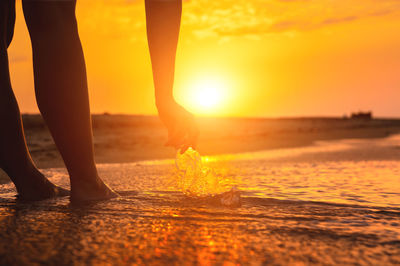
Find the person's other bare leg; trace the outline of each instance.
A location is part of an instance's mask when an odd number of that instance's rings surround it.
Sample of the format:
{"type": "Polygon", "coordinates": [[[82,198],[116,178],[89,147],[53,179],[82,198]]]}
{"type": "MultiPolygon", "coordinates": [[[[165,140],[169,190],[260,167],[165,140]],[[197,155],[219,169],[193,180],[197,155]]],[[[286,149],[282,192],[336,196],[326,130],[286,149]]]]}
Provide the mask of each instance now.
{"type": "Polygon", "coordinates": [[[10,81],[7,48],[12,39],[15,16],[15,4],[14,0],[2,0],[0,3],[0,122],[1,126],[0,135],[0,166],[9,176],[15,185],[18,193],[19,198],[27,200],[39,200],[59,196],[66,196],[70,192],[56,186],[47,180],[34,164],[27,148],[23,131],[21,118],[17,102],[13,93],[10,81]]]}
{"type": "Polygon", "coordinates": [[[108,199],[117,195],[105,185],[98,175],[94,159],[91,122],[88,94],[86,71],[83,53],[79,37],[75,15],[75,7],[76,1],[29,1],[23,1],[23,10],[30,35],[33,49],[34,77],[37,102],[41,113],[47,124],[69,172],[71,183],[71,201],[86,201],[108,199]]]}

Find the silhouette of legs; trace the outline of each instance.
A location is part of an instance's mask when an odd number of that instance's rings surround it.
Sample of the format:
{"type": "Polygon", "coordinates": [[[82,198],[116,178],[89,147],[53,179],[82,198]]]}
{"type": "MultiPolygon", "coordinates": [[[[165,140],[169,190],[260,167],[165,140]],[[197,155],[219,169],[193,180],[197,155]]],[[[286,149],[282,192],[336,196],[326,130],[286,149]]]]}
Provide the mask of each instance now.
{"type": "Polygon", "coordinates": [[[0,166],[9,176],[14,183],[18,192],[20,198],[28,200],[38,200],[52,197],[69,195],[69,192],[52,184],[41,174],[34,164],[32,160],[26,145],[19,109],[11,87],[9,71],[7,48],[12,39],[15,19],[15,4],[14,0],[2,0],[0,3],[0,122],[1,126],[0,135],[0,166]]]}
{"type": "Polygon", "coordinates": [[[78,33],[75,11],[76,1],[30,1],[23,0],[23,7],[25,19],[27,24],[31,39],[33,54],[34,76],[36,97],[39,109],[52,135],[65,163],[69,173],[71,182],[71,201],[99,200],[115,197],[115,193],[105,185],[98,175],[94,159],[91,122],[85,63],[82,49],[78,33]]]}

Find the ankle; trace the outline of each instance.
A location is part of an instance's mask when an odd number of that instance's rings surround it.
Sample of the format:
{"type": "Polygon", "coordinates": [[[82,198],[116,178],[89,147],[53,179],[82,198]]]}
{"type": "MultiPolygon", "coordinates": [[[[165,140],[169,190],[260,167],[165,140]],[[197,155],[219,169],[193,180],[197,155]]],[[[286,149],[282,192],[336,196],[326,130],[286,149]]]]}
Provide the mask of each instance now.
{"type": "Polygon", "coordinates": [[[93,175],[91,176],[82,176],[78,177],[74,176],[70,176],[71,189],[77,188],[77,189],[81,190],[82,188],[84,189],[89,188],[94,189],[98,189],[102,187],[102,181],[98,175],[93,175]]]}
{"type": "Polygon", "coordinates": [[[83,183],[88,184],[93,184],[97,183],[101,180],[98,174],[97,169],[94,165],[93,167],[87,166],[89,167],[85,167],[85,169],[71,169],[67,167],[70,178],[71,184],[72,187],[75,184],[79,184],[83,183]]]}
{"type": "Polygon", "coordinates": [[[26,187],[27,185],[31,185],[38,182],[40,183],[44,181],[46,179],[42,173],[32,164],[26,164],[22,162],[19,166],[9,165],[5,165],[4,163],[1,167],[15,185],[18,191],[20,187],[26,187]]]}

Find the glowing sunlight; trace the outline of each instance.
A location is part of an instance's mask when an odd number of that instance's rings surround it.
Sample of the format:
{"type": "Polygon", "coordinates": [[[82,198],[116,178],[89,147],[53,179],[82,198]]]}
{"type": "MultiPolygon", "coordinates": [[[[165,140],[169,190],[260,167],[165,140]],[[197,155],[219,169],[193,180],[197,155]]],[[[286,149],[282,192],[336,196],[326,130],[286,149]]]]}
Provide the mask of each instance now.
{"type": "Polygon", "coordinates": [[[206,77],[208,78],[202,78],[194,81],[187,92],[186,99],[190,104],[194,112],[201,114],[213,114],[217,112],[226,99],[227,85],[219,79],[206,77]]]}

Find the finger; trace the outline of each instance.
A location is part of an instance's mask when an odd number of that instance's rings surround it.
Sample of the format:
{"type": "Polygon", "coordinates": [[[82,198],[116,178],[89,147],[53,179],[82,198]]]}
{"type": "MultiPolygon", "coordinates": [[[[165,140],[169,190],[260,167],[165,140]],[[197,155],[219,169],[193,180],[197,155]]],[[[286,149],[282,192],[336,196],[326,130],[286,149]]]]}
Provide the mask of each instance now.
{"type": "Polygon", "coordinates": [[[181,153],[182,155],[185,151],[191,147],[192,149],[196,150],[197,142],[196,144],[198,134],[194,130],[193,132],[189,132],[189,133],[185,139],[184,138],[184,143],[181,148],[181,153]]]}
{"type": "Polygon", "coordinates": [[[189,147],[189,145],[183,145],[180,151],[181,154],[185,153],[189,147]]]}
{"type": "Polygon", "coordinates": [[[164,145],[167,146],[175,146],[175,144],[174,144],[172,139],[172,135],[169,135],[167,140],[164,145]]]}
{"type": "Polygon", "coordinates": [[[178,131],[173,135],[171,137],[169,140],[169,144],[170,146],[174,146],[176,148],[181,148],[185,143],[184,139],[187,131],[184,129],[182,129],[178,131]]]}
{"type": "Polygon", "coordinates": [[[173,136],[177,134],[177,127],[175,126],[173,126],[168,128],[168,136],[167,140],[164,145],[167,146],[174,146],[173,140],[173,136]]]}
{"type": "Polygon", "coordinates": [[[168,147],[173,147],[178,149],[179,148],[183,145],[183,141],[175,140],[168,140],[164,145],[168,147]]]}
{"type": "Polygon", "coordinates": [[[172,146],[169,140],[166,140],[168,141],[164,143],[164,147],[165,146],[167,147],[172,146]]]}

